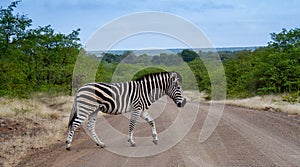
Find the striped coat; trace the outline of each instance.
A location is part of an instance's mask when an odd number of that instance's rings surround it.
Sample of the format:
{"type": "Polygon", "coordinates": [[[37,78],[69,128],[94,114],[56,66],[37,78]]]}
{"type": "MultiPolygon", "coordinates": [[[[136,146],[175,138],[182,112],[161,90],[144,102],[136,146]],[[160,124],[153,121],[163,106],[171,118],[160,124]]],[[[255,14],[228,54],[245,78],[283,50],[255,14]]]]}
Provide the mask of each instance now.
{"type": "Polygon", "coordinates": [[[104,143],[100,140],[95,132],[95,126],[97,113],[100,111],[109,114],[122,114],[128,112],[132,112],[129,127],[128,140],[132,146],[136,146],[133,137],[133,133],[137,118],[141,117],[147,121],[152,128],[152,133],[153,141],[156,145],[158,139],[154,121],[146,111],[150,106],[153,103],[163,96],[168,95],[175,103],[179,107],[183,107],[186,101],[183,96],[182,89],[180,85],[181,77],[177,72],[163,72],[161,73],[157,73],[144,76],[135,81],[120,83],[89,83],[83,86],[77,91],[69,121],[69,133],[66,142],[68,151],[70,148],[70,144],[76,128],[84,121],[88,118],[88,123],[87,125],[90,133],[97,145],[104,147],[104,143]]]}

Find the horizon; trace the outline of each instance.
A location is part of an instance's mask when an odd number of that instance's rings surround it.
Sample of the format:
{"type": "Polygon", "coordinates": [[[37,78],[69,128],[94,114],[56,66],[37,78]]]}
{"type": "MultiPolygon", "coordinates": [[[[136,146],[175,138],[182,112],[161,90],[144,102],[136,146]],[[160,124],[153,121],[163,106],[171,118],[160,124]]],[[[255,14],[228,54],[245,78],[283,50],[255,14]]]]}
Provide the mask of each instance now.
{"type": "Polygon", "coordinates": [[[139,56],[143,54],[148,54],[146,55],[151,56],[163,53],[176,54],[181,52],[181,51],[186,49],[195,51],[196,52],[202,51],[203,52],[219,52],[228,51],[233,52],[237,51],[248,50],[252,51],[256,49],[262,47],[266,47],[264,46],[250,46],[246,47],[229,47],[211,48],[173,48],[165,49],[167,48],[159,49],[137,49],[139,50],[131,49],[125,49],[107,50],[86,50],[87,53],[93,54],[100,57],[103,56],[103,53],[109,53],[117,55],[121,55],[125,53],[123,52],[130,51],[137,56],[139,56]]]}
{"type": "MultiPolygon", "coordinates": [[[[240,48],[254,48],[265,47],[268,45],[262,45],[260,46],[231,46],[219,47],[203,48],[199,47],[201,48],[196,48],[182,47],[176,48],[178,47],[164,48],[148,48],[128,49],[119,48],[115,49],[110,49],[107,51],[131,51],[148,50],[164,50],[179,49],[183,49],[181,50],[188,49],[192,50],[195,49],[200,50],[204,49],[202,50],[209,49],[223,49],[240,48]]],[[[102,51],[104,50],[87,50],[85,51],[90,52],[102,51]]]]}

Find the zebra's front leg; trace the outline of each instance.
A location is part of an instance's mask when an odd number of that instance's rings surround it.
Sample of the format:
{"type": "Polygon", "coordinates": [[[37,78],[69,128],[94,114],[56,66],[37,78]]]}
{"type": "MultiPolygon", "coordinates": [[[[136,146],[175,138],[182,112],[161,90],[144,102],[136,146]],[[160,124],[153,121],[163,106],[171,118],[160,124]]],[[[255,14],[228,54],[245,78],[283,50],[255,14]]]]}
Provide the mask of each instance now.
{"type": "Polygon", "coordinates": [[[152,140],[154,144],[157,144],[158,143],[158,139],[155,125],[154,119],[149,115],[147,111],[142,111],[141,116],[144,120],[146,120],[151,127],[152,129],[152,135],[153,139],[152,140]]]}
{"type": "Polygon", "coordinates": [[[135,147],[135,143],[133,139],[134,130],[137,120],[138,119],[140,115],[140,111],[132,111],[131,116],[131,117],[130,121],[129,126],[128,141],[132,147],[135,147]]]}

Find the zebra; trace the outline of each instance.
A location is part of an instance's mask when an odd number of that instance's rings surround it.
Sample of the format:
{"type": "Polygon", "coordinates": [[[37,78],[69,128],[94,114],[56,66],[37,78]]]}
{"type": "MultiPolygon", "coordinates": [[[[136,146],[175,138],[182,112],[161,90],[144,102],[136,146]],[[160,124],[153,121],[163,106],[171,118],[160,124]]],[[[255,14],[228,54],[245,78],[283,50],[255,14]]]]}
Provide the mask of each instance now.
{"type": "Polygon", "coordinates": [[[106,83],[100,82],[88,83],[78,89],[75,96],[73,105],[69,119],[68,130],[69,130],[66,142],[66,149],[70,151],[73,136],[76,128],[81,125],[81,123],[88,119],[87,126],[90,136],[95,143],[102,148],[106,145],[100,140],[95,131],[95,126],[97,114],[100,111],[104,113],[117,115],[118,114],[122,114],[131,111],[131,116],[129,124],[128,141],[132,147],[136,147],[133,137],[136,121],[140,117],[148,122],[152,129],[152,142],[157,145],[158,139],[154,120],[147,111],[152,103],[153,103],[163,96],[166,95],[170,97],[178,107],[183,107],[186,103],[186,99],[183,95],[183,91],[181,85],[181,77],[179,73],[175,72],[159,72],[161,73],[156,73],[145,75],[136,80],[122,83],[106,83]]]}

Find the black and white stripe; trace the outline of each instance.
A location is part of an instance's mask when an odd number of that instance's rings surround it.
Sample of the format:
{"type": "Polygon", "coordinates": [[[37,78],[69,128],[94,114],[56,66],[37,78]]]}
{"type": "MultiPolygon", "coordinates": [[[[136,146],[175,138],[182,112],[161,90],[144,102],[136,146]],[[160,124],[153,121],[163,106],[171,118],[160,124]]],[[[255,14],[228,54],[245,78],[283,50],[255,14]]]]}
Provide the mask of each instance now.
{"type": "Polygon", "coordinates": [[[158,139],[154,121],[146,111],[150,106],[153,103],[163,96],[168,95],[175,103],[178,107],[182,107],[185,105],[186,101],[184,97],[180,83],[181,83],[181,76],[176,72],[164,72],[160,73],[157,73],[144,76],[137,80],[123,83],[89,83],[83,86],[77,91],[69,121],[69,133],[66,142],[68,151],[70,150],[71,142],[76,128],[84,121],[88,118],[88,122],[87,126],[90,134],[98,146],[105,147],[104,143],[100,140],[95,132],[95,124],[98,111],[109,114],[120,114],[128,112],[131,112],[131,117],[129,126],[128,141],[132,146],[136,146],[133,137],[133,133],[137,119],[141,117],[147,121],[152,128],[152,133],[153,141],[156,145],[158,139]]]}

